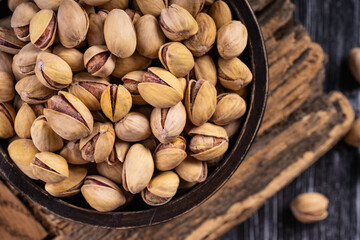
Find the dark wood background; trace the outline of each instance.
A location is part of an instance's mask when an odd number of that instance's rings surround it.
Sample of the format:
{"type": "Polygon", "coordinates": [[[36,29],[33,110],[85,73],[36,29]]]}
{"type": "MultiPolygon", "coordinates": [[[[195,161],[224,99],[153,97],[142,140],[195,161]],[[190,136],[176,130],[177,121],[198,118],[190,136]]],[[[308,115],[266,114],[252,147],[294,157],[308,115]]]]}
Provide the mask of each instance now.
{"type": "MultiPolygon", "coordinates": [[[[360,188],[359,149],[350,147],[341,142],[335,146],[335,148],[324,156],[320,160],[267,202],[263,207],[244,223],[230,231],[222,240],[228,240],[243,239],[250,240],[295,239],[312,239],[316,240],[329,239],[343,240],[348,239],[360,239],[360,205],[360,188]],[[329,216],[324,222],[308,225],[301,224],[294,219],[288,207],[291,200],[299,194],[311,191],[316,191],[324,194],[330,199],[329,216]]],[[[296,6],[294,17],[305,25],[310,34],[313,41],[321,44],[328,56],[328,63],[326,69],[326,79],[324,87],[325,91],[340,90],[348,97],[355,110],[357,116],[360,116],[360,86],[351,75],[347,63],[347,53],[353,47],[360,46],[360,0],[293,0],[296,6]]]]}

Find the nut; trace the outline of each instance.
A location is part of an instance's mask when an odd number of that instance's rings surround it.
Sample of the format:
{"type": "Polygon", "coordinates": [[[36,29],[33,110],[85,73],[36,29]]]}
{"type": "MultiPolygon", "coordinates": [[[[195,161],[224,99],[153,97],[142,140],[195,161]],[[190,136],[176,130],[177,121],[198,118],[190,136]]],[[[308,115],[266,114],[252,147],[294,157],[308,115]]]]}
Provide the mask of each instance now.
{"type": "Polygon", "coordinates": [[[116,136],[120,139],[124,141],[131,142],[136,142],[144,140],[151,136],[151,132],[150,125],[149,121],[143,114],[135,112],[130,112],[132,113],[127,114],[124,118],[115,124],[115,128],[116,136]]]}
{"type": "Polygon", "coordinates": [[[21,4],[17,6],[11,18],[11,27],[13,28],[14,32],[18,39],[25,42],[30,40],[29,25],[32,18],[39,10],[39,8],[32,2],[27,2],[21,4]]]}
{"type": "Polygon", "coordinates": [[[141,11],[144,15],[147,14],[148,14],[152,15],[156,17],[160,15],[161,11],[168,6],[168,0],[137,0],[136,2],[141,11]]]}
{"type": "Polygon", "coordinates": [[[0,88],[0,102],[7,102],[11,101],[14,97],[15,96],[14,85],[14,80],[12,76],[9,73],[0,71],[0,83],[1,81],[0,88]]]}
{"type": "Polygon", "coordinates": [[[224,25],[232,21],[232,14],[230,9],[228,5],[223,1],[215,1],[213,5],[211,7],[209,11],[209,14],[213,19],[216,25],[216,28],[219,29],[224,25]]]}
{"type": "Polygon", "coordinates": [[[115,66],[115,68],[112,74],[114,77],[121,78],[128,73],[134,71],[141,70],[145,69],[151,64],[152,60],[145,57],[141,55],[137,52],[136,51],[133,55],[127,58],[117,58],[115,66]]]}
{"type": "Polygon", "coordinates": [[[25,102],[19,110],[15,118],[14,125],[14,129],[17,135],[22,138],[30,138],[31,136],[30,130],[33,123],[36,118],[36,114],[31,107],[31,106],[26,103],[25,102]]]}
{"type": "Polygon", "coordinates": [[[35,104],[44,103],[49,99],[55,94],[55,91],[50,89],[46,87],[41,83],[40,82],[35,75],[31,75],[24,78],[17,82],[15,86],[16,91],[20,96],[23,101],[30,104],[35,104]]]}
{"type": "Polygon", "coordinates": [[[225,59],[229,59],[240,56],[246,47],[248,39],[248,33],[246,28],[244,24],[239,21],[231,21],[220,28],[217,33],[217,48],[219,53],[221,57],[225,59]]]}
{"type": "Polygon", "coordinates": [[[217,80],[217,72],[215,64],[211,57],[207,55],[200,57],[195,59],[195,64],[194,69],[195,75],[197,80],[204,79],[209,81],[215,86],[216,86],[217,80]]]}
{"type": "Polygon", "coordinates": [[[83,54],[78,50],[74,48],[66,48],[61,45],[56,45],[53,50],[53,54],[57,55],[58,56],[64,60],[70,67],[73,72],[76,72],[81,71],[84,69],[83,58],[83,54]]]}
{"type": "Polygon", "coordinates": [[[79,145],[80,145],[79,141],[72,141],[68,142],[62,150],[61,149],[60,155],[66,159],[69,164],[78,165],[83,165],[89,163],[89,162],[83,159],[81,153],[79,145]]]}
{"type": "Polygon", "coordinates": [[[15,132],[14,131],[14,127],[15,111],[11,105],[7,103],[0,103],[0,139],[6,139],[11,137],[14,136],[15,132]]]}
{"type": "Polygon", "coordinates": [[[134,72],[130,72],[123,77],[122,80],[123,81],[123,85],[130,93],[132,97],[132,100],[133,104],[138,105],[146,105],[148,104],[141,96],[138,89],[138,84],[142,82],[143,76],[146,72],[144,71],[132,71],[134,72]]]}
{"type": "Polygon", "coordinates": [[[15,34],[13,30],[14,29],[9,29],[0,27],[0,51],[11,54],[17,54],[20,50],[25,44],[25,43],[18,39],[15,34]]]}
{"type": "Polygon", "coordinates": [[[106,46],[93,46],[91,47],[85,51],[84,56],[84,64],[87,69],[88,72],[94,76],[103,77],[108,77],[113,71],[115,67],[115,56],[111,54],[111,53],[107,48],[106,46]]]}
{"type": "Polygon", "coordinates": [[[217,104],[215,112],[211,119],[215,124],[220,125],[226,125],[240,118],[245,114],[246,110],[246,104],[245,100],[235,93],[224,93],[217,96],[217,104]]]}
{"type": "Polygon", "coordinates": [[[98,45],[105,45],[104,30],[104,23],[106,18],[108,14],[108,12],[103,10],[101,10],[97,13],[91,13],[89,16],[89,27],[87,37],[88,44],[91,46],[98,45]]]}
{"type": "Polygon", "coordinates": [[[119,162],[113,165],[110,165],[105,162],[101,162],[103,163],[98,163],[96,166],[96,168],[99,174],[113,181],[118,184],[122,184],[122,175],[123,163],[119,162]]]}
{"type": "Polygon", "coordinates": [[[191,157],[187,157],[180,165],[175,168],[176,173],[184,180],[191,183],[195,182],[198,183],[205,181],[207,177],[208,171],[207,167],[207,163],[203,161],[199,161],[191,157]]]}
{"type": "Polygon", "coordinates": [[[170,0],[169,3],[169,5],[176,4],[182,7],[188,11],[192,16],[196,17],[199,12],[203,9],[205,2],[205,0],[194,0],[190,1],[186,0],[170,0]]]}
{"type": "Polygon", "coordinates": [[[156,168],[161,171],[167,171],[175,168],[187,157],[186,148],[186,139],[180,136],[176,138],[169,143],[165,144],[159,144],[154,153],[155,163],[156,168]]]}
{"type": "Polygon", "coordinates": [[[48,9],[44,9],[36,13],[32,18],[29,25],[30,39],[33,44],[38,48],[42,50],[45,50],[50,47],[53,43],[56,35],[57,27],[57,22],[56,15],[53,11],[48,9]]]}

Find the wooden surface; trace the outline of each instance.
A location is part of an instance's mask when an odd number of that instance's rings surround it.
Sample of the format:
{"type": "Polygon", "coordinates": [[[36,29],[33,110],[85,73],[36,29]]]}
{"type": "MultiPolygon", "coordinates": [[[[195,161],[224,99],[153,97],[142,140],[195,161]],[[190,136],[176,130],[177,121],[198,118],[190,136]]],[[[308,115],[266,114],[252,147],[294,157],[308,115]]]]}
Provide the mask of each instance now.
{"type": "MultiPolygon", "coordinates": [[[[317,160],[337,143],[350,127],[354,114],[350,104],[342,94],[337,92],[325,94],[321,91],[324,78],[324,64],[326,58],[320,46],[311,42],[309,35],[301,25],[295,23],[291,20],[294,7],[288,0],[251,0],[252,4],[259,10],[258,18],[263,30],[269,55],[270,73],[270,92],[267,110],[261,130],[247,158],[227,184],[209,200],[193,211],[172,221],[152,227],[133,230],[116,230],[96,228],[69,222],[55,216],[25,200],[26,205],[30,207],[34,214],[47,230],[50,236],[55,236],[59,239],[195,239],[215,239],[224,234],[236,225],[244,221],[272,196],[317,160]],[[270,6],[264,6],[270,2],[270,6]]],[[[267,237],[256,237],[252,239],[270,239],[267,237]]],[[[255,234],[260,234],[258,228],[255,234]]]]}

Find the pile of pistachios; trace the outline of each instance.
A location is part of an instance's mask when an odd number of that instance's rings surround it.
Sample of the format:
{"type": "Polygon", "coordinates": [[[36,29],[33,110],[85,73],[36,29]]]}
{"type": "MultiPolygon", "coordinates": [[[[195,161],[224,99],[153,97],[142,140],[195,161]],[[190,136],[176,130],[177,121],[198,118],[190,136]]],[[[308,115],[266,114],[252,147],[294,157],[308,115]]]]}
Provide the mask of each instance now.
{"type": "Polygon", "coordinates": [[[239,21],[233,20],[230,8],[224,1],[198,0],[83,0],[8,0],[8,5],[13,15],[0,20],[0,138],[9,140],[8,151],[10,157],[23,173],[32,179],[45,183],[45,190],[54,197],[69,197],[80,193],[92,208],[102,212],[112,211],[129,203],[135,194],[140,194],[145,203],[151,206],[158,206],[168,203],[180,189],[187,189],[207,179],[208,168],[219,164],[228,148],[230,138],[238,131],[247,108],[245,98],[249,91],[247,86],[253,79],[252,73],[246,64],[239,58],[247,46],[248,36],[246,27],[239,21]]]}

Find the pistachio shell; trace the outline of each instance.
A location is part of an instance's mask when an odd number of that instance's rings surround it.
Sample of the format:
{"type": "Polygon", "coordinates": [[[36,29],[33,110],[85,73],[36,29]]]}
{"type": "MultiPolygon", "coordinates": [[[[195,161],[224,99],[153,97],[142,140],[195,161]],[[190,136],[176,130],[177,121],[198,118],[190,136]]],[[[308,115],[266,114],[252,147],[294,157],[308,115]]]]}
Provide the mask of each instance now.
{"type": "Polygon", "coordinates": [[[19,5],[26,2],[30,2],[32,0],[8,0],[7,3],[7,5],[12,12],[14,12],[14,11],[18,5],[19,5]]]}
{"type": "Polygon", "coordinates": [[[8,73],[0,71],[0,83],[1,81],[0,88],[0,102],[6,102],[10,101],[14,98],[15,94],[14,87],[14,81],[12,76],[8,73]]]}
{"type": "Polygon", "coordinates": [[[207,177],[208,171],[206,162],[199,161],[191,157],[187,157],[181,164],[175,168],[176,173],[184,180],[188,182],[197,182],[197,183],[205,181],[207,177]]]}
{"type": "Polygon", "coordinates": [[[115,56],[111,54],[107,47],[104,45],[105,46],[100,46],[96,45],[91,47],[85,51],[84,56],[84,65],[87,69],[89,73],[90,73],[94,76],[103,77],[108,77],[113,71],[115,67],[115,56]]]}
{"type": "Polygon", "coordinates": [[[205,0],[190,0],[192,1],[186,0],[170,0],[169,3],[169,5],[176,4],[182,7],[188,11],[192,16],[196,17],[199,12],[201,11],[204,6],[205,2],[205,0]]]}
{"type": "Polygon", "coordinates": [[[34,1],[40,9],[50,9],[55,11],[56,10],[57,10],[60,4],[61,0],[34,0],[34,1]]]}
{"type": "Polygon", "coordinates": [[[66,48],[61,45],[56,45],[53,50],[53,54],[57,55],[58,56],[64,60],[70,67],[73,72],[75,72],[80,71],[84,69],[83,58],[83,54],[78,50],[74,48],[66,48]]]}
{"type": "Polygon", "coordinates": [[[128,15],[132,21],[133,24],[135,25],[142,15],[141,13],[132,9],[125,9],[125,11],[128,15]]]}
{"type": "Polygon", "coordinates": [[[138,105],[147,105],[147,103],[141,96],[138,89],[138,84],[142,82],[143,76],[146,72],[144,71],[132,71],[125,75],[122,79],[123,83],[124,83],[123,86],[131,93],[132,99],[133,104],[138,105]]]}
{"type": "Polygon", "coordinates": [[[248,33],[246,28],[244,24],[239,21],[232,21],[222,26],[218,31],[217,36],[217,48],[219,53],[222,58],[226,59],[230,59],[239,56],[243,52],[246,47],[248,39],[248,33]]]}
{"type": "Polygon", "coordinates": [[[4,139],[12,137],[15,133],[14,131],[14,127],[15,111],[11,105],[7,103],[0,103],[0,139],[4,139]]]}
{"type": "Polygon", "coordinates": [[[34,45],[42,50],[45,50],[50,47],[53,43],[55,39],[57,28],[57,24],[56,15],[53,10],[46,9],[44,9],[36,13],[32,18],[30,22],[29,28],[30,34],[30,39],[31,41],[34,45]]]}
{"type": "Polygon", "coordinates": [[[132,113],[127,114],[124,118],[115,124],[115,128],[116,136],[120,139],[124,141],[131,142],[136,142],[147,139],[151,134],[150,124],[148,120],[143,114],[135,112],[130,112],[132,113]]]}
{"type": "Polygon", "coordinates": [[[30,106],[26,103],[25,102],[19,110],[15,118],[14,124],[14,128],[17,135],[22,138],[30,138],[31,136],[30,130],[33,123],[36,118],[36,114],[35,113],[30,106]]]}
{"type": "Polygon", "coordinates": [[[123,163],[125,159],[125,157],[130,147],[130,143],[128,142],[122,141],[116,138],[113,150],[110,155],[107,161],[107,164],[110,165],[116,165],[118,161],[123,163]]]}
{"type": "Polygon", "coordinates": [[[17,6],[11,18],[11,26],[14,30],[15,34],[18,38],[20,40],[24,41],[28,41],[30,40],[29,29],[29,25],[32,18],[39,10],[39,8],[32,2],[27,2],[21,4],[17,6]]]}
{"type": "Polygon", "coordinates": [[[17,54],[25,44],[25,43],[18,39],[15,34],[13,29],[9,29],[1,27],[0,28],[0,51],[11,54],[17,54]]]}
{"type": "MultiPolygon", "coordinates": [[[[38,54],[42,52],[42,50],[38,48],[33,44],[29,43],[23,47],[19,52],[15,61],[15,63],[18,67],[19,71],[23,74],[27,75],[31,75],[35,73],[35,69],[36,61],[38,54]]],[[[50,52],[49,49],[46,49],[45,52],[50,52]]]]}
{"type": "Polygon", "coordinates": [[[103,163],[98,163],[96,166],[98,173],[107,178],[113,181],[118,184],[122,184],[122,175],[123,163],[119,162],[118,162],[114,165],[110,165],[105,162],[101,162],[103,163]]]}
{"type": "Polygon", "coordinates": [[[212,17],[216,24],[217,29],[219,29],[224,25],[228,23],[232,20],[232,14],[230,9],[226,2],[219,0],[221,1],[215,1],[213,5],[211,7],[209,11],[209,15],[212,17]]]}
{"type": "Polygon", "coordinates": [[[147,14],[148,14],[152,15],[156,17],[160,15],[162,9],[164,9],[168,4],[168,0],[137,0],[136,2],[141,11],[144,15],[147,14]]]}
{"type": "Polygon", "coordinates": [[[129,0],[110,0],[110,1],[100,6],[99,7],[99,8],[108,10],[109,11],[113,10],[114,9],[124,9],[128,8],[129,2],[129,0]]]}
{"type": "Polygon", "coordinates": [[[218,101],[215,112],[211,119],[215,124],[220,125],[226,125],[237,119],[241,118],[244,115],[246,111],[246,104],[245,100],[235,93],[223,93],[225,94],[221,94],[217,97],[218,101]]]}
{"type": "Polygon", "coordinates": [[[0,51],[0,71],[5,72],[6,72],[11,75],[13,74],[12,71],[12,56],[4,52],[0,51]]]}
{"type": "Polygon", "coordinates": [[[209,81],[215,86],[216,86],[217,80],[217,72],[215,64],[211,57],[207,55],[200,57],[195,59],[195,65],[194,69],[196,78],[197,80],[204,79],[209,81]]]}
{"type": "Polygon", "coordinates": [[[97,13],[93,13],[89,15],[89,28],[87,36],[87,40],[89,45],[91,46],[98,45],[103,45],[105,44],[104,31],[104,23],[108,13],[107,11],[102,10],[97,13]]]}
{"type": "Polygon", "coordinates": [[[60,155],[66,159],[69,164],[79,165],[83,165],[88,163],[88,161],[87,161],[82,158],[80,149],[79,145],[79,141],[75,142],[73,141],[69,141],[71,142],[68,142],[62,150],[61,149],[60,155]]]}
{"type": "Polygon", "coordinates": [[[23,101],[30,104],[36,104],[43,103],[45,102],[55,94],[55,91],[50,89],[46,87],[42,84],[40,82],[35,75],[31,75],[24,78],[17,82],[15,86],[16,91],[20,96],[23,101]]]}
{"type": "Polygon", "coordinates": [[[121,78],[128,73],[133,71],[146,69],[151,63],[153,61],[141,55],[137,52],[136,51],[133,55],[127,58],[117,58],[115,65],[115,68],[112,74],[114,76],[118,78],[121,78]]]}
{"type": "Polygon", "coordinates": [[[154,155],[156,168],[161,171],[167,171],[173,169],[179,165],[187,156],[186,149],[186,140],[182,137],[177,137],[169,143],[167,144],[160,144],[156,149],[154,155]]]}

